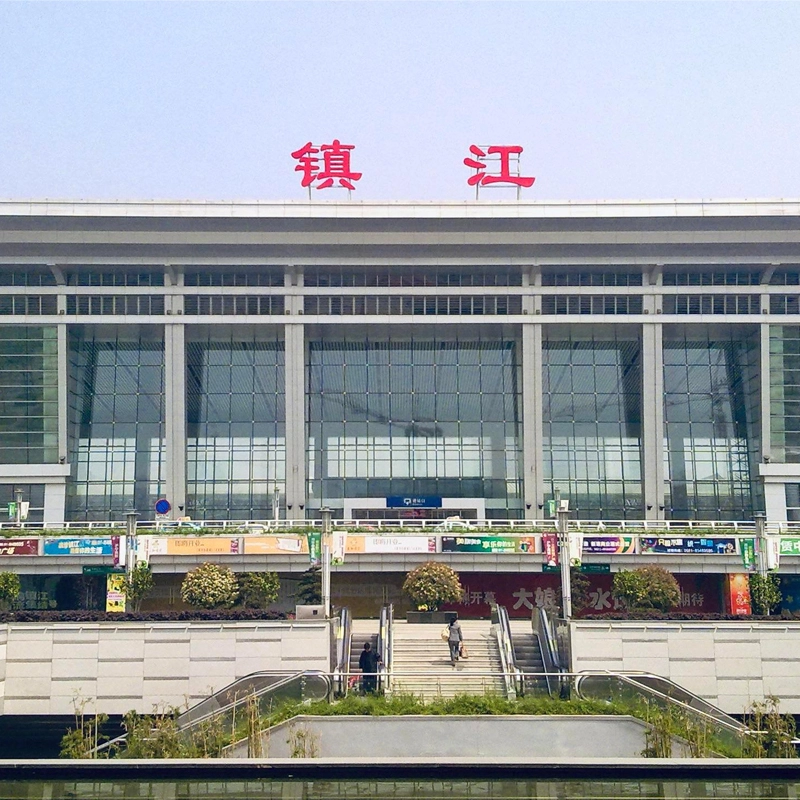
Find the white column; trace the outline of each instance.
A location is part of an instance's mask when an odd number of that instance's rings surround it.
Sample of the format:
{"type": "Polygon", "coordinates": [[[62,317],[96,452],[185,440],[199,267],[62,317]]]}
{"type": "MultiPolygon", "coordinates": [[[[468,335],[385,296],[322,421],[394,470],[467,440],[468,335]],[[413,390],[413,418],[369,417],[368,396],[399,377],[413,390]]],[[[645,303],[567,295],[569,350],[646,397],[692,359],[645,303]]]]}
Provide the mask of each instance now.
{"type": "Polygon", "coordinates": [[[661,507],[664,503],[664,457],[663,382],[663,349],[662,326],[658,323],[644,323],[642,327],[642,449],[641,453],[643,478],[644,514],[646,519],[663,519],[664,513],[661,507]]]}
{"type": "Polygon", "coordinates": [[[45,527],[54,526],[61,526],[65,519],[66,484],[63,479],[57,482],[46,482],[44,486],[44,500],[43,523],[45,527]]]}
{"type": "Polygon", "coordinates": [[[290,323],[285,325],[285,404],[286,412],[285,427],[286,449],[286,515],[288,519],[301,519],[305,518],[306,492],[306,433],[305,410],[306,403],[305,370],[305,332],[303,323],[290,323]]]}
{"type": "Polygon", "coordinates": [[[542,514],[538,506],[544,501],[544,484],[542,466],[542,373],[543,369],[542,348],[542,325],[538,323],[523,323],[522,328],[522,399],[523,421],[523,497],[526,519],[541,518],[542,514]]]}
{"type": "Polygon", "coordinates": [[[59,463],[64,464],[68,463],[68,410],[69,406],[68,389],[68,364],[69,360],[68,345],[68,333],[66,324],[58,324],[57,329],[57,345],[58,351],[57,358],[58,386],[57,394],[58,410],[58,449],[59,463]]]}
{"type": "Polygon", "coordinates": [[[164,346],[165,370],[165,435],[166,441],[165,464],[165,494],[173,508],[172,515],[177,518],[186,514],[186,371],[185,326],[181,323],[170,323],[165,325],[164,346]]]}

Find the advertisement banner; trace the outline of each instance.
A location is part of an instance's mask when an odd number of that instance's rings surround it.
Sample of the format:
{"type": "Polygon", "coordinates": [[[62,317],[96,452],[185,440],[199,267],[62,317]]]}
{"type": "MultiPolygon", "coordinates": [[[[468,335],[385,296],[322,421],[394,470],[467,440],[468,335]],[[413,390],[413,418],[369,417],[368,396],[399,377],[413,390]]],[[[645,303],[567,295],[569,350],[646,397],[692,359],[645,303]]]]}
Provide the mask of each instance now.
{"type": "Polygon", "coordinates": [[[800,537],[780,537],[780,556],[800,556],[800,537]]]}
{"type": "Polygon", "coordinates": [[[442,552],[497,553],[535,553],[535,537],[475,536],[462,536],[448,537],[444,536],[442,540],[442,552]]]}
{"type": "Polygon", "coordinates": [[[743,566],[749,572],[753,572],[757,569],[756,556],[755,539],[741,539],[740,543],[743,566]]]}
{"type": "Polygon", "coordinates": [[[322,536],[321,531],[308,531],[306,535],[308,551],[310,563],[313,566],[319,565],[321,561],[322,536]]]}
{"type": "Polygon", "coordinates": [[[106,598],[106,612],[119,613],[126,611],[126,597],[124,592],[125,574],[108,574],[106,580],[107,593],[106,598]]]}
{"type": "Polygon", "coordinates": [[[727,574],[725,584],[726,592],[726,604],[728,613],[735,615],[751,615],[751,601],[748,574],[727,574]]]}
{"type": "Polygon", "coordinates": [[[21,539],[0,539],[0,556],[38,555],[39,540],[36,538],[25,538],[21,539]]]}
{"type": "Polygon", "coordinates": [[[210,536],[204,537],[187,537],[183,538],[170,536],[168,537],[150,537],[148,550],[149,556],[158,555],[226,555],[239,553],[239,538],[210,536]]]}
{"type": "Polygon", "coordinates": [[[331,533],[331,561],[332,565],[340,565],[344,563],[347,541],[347,531],[336,529],[331,533]]]}
{"type": "Polygon", "coordinates": [[[358,537],[351,535],[348,539],[348,545],[347,552],[376,553],[436,553],[436,537],[415,536],[411,535],[395,536],[374,536],[358,537]],[[354,550],[350,544],[360,540],[360,550],[354,550]]]}
{"type": "Polygon", "coordinates": [[[58,538],[44,538],[43,543],[43,555],[48,556],[113,556],[113,550],[111,537],[66,538],[60,537],[58,538]]]}
{"type": "Polygon", "coordinates": [[[544,554],[544,563],[548,566],[553,567],[557,567],[559,563],[558,537],[556,533],[550,534],[542,534],[542,546],[544,554]]]}
{"type": "Polygon", "coordinates": [[[602,554],[635,554],[636,549],[635,544],[635,538],[632,536],[602,535],[604,536],[584,536],[583,541],[583,554],[593,553],[602,554]]]}
{"type": "Polygon", "coordinates": [[[737,543],[735,538],[698,538],[676,537],[658,537],[656,538],[644,538],[640,539],[641,553],[690,554],[732,555],[737,553],[737,543]]]}
{"type": "Polygon", "coordinates": [[[248,555],[302,555],[308,552],[307,544],[301,537],[288,535],[283,536],[279,535],[271,536],[249,536],[244,538],[244,553],[248,555]]]}

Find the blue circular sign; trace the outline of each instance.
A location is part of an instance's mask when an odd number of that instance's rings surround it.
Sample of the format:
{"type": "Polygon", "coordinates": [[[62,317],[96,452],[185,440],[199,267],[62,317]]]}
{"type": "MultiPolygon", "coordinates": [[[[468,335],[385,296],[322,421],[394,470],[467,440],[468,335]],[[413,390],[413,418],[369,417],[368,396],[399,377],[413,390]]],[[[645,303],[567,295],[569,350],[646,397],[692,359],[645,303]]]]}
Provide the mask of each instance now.
{"type": "Polygon", "coordinates": [[[155,509],[156,513],[161,514],[167,514],[171,509],[171,505],[168,500],[164,499],[159,499],[155,504],[155,509]]]}

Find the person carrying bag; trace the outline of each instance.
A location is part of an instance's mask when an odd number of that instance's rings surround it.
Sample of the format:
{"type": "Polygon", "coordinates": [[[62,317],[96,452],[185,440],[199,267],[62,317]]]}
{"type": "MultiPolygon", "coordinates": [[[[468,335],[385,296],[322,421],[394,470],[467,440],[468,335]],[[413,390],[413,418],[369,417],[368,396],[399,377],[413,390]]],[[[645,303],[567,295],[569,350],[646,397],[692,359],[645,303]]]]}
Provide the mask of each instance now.
{"type": "Polygon", "coordinates": [[[448,634],[447,638],[450,654],[451,664],[454,668],[458,660],[463,641],[463,637],[461,627],[456,615],[449,623],[447,630],[448,634]]]}

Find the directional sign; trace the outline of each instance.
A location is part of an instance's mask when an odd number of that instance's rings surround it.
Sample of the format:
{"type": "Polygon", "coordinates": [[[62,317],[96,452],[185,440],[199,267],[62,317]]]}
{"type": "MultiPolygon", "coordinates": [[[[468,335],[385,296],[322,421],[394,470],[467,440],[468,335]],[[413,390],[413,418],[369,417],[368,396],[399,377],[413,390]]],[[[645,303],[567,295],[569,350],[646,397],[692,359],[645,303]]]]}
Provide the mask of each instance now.
{"type": "Polygon", "coordinates": [[[391,496],[386,498],[386,508],[442,508],[442,496],[424,496],[416,495],[414,496],[391,496]]]}

